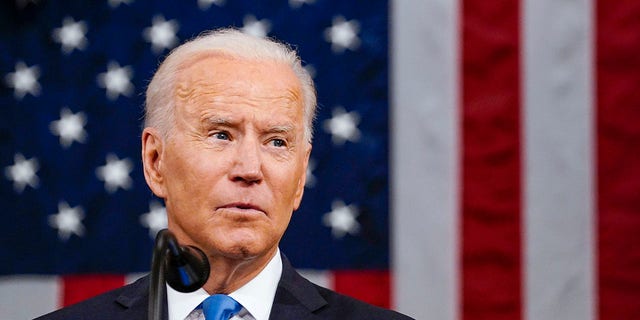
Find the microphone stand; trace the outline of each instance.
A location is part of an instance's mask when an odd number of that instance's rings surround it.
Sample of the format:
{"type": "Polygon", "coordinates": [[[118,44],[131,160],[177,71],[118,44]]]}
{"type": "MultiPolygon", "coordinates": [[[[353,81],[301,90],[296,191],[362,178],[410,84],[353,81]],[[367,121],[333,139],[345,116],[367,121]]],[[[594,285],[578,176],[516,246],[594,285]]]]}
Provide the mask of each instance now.
{"type": "Polygon", "coordinates": [[[168,229],[163,229],[157,234],[153,253],[150,280],[148,311],[148,320],[161,320],[162,313],[166,294],[166,287],[165,283],[170,285],[174,289],[181,292],[192,292],[197,290],[205,284],[209,276],[210,268],[206,255],[199,248],[192,246],[185,247],[180,246],[174,235],[168,229]]]}
{"type": "Polygon", "coordinates": [[[160,231],[156,236],[155,245],[152,258],[152,264],[150,278],[149,300],[148,309],[148,320],[160,320],[164,303],[163,298],[166,293],[164,270],[164,258],[166,254],[167,241],[166,240],[167,236],[166,235],[167,229],[160,231]]]}

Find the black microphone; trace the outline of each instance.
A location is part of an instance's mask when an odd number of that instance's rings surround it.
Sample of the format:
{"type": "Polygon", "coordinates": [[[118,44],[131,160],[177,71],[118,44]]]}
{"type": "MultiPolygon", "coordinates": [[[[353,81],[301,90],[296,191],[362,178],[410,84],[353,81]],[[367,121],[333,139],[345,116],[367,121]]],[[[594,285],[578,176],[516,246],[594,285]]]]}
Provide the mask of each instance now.
{"type": "Polygon", "coordinates": [[[149,304],[148,308],[149,314],[149,320],[161,320],[164,298],[166,294],[165,282],[177,291],[184,292],[192,292],[197,290],[205,284],[209,276],[210,268],[208,260],[203,251],[194,246],[180,246],[174,235],[168,229],[164,229],[158,232],[152,259],[152,264],[150,278],[149,304]]]}

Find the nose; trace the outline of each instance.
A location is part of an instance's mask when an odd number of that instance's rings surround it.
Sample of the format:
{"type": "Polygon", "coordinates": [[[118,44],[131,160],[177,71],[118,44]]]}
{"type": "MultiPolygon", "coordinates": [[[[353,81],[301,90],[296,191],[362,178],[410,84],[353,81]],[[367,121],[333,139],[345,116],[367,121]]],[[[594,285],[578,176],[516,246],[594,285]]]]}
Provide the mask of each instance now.
{"type": "Polygon", "coordinates": [[[246,138],[237,142],[237,150],[229,176],[232,181],[243,183],[247,185],[258,184],[263,180],[262,161],[260,151],[260,145],[256,139],[246,138]]]}

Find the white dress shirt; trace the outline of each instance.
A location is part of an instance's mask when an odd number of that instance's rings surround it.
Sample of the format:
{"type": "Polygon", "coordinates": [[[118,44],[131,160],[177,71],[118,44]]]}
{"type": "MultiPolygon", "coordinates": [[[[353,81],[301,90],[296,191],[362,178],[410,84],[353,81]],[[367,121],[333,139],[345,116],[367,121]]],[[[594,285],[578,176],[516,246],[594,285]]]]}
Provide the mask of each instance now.
{"type": "MultiPolygon", "coordinates": [[[[233,320],[268,320],[278,284],[282,273],[282,262],[279,249],[278,247],[274,256],[262,271],[258,275],[243,286],[228,295],[244,306],[239,314],[231,318],[233,320]]],[[[188,293],[182,293],[175,290],[167,285],[168,315],[168,320],[180,320],[205,319],[200,310],[194,311],[209,295],[204,289],[200,289],[194,292],[188,293]]]]}

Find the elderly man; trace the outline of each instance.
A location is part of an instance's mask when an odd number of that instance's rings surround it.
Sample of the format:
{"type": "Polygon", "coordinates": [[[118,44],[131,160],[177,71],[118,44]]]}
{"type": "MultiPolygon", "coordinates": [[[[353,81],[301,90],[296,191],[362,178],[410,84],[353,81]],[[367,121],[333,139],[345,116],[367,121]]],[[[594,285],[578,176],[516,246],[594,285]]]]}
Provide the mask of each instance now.
{"type": "MultiPolygon", "coordinates": [[[[403,315],[366,304],[315,285],[302,278],[279,251],[278,246],[293,213],[299,206],[303,195],[308,161],[311,150],[312,126],[316,103],[315,90],[311,78],[303,68],[296,53],[283,44],[246,35],[236,30],[226,29],[205,34],[175,49],[160,66],[147,89],[145,129],[142,134],[142,156],[146,181],[153,192],[165,201],[168,218],[168,227],[182,244],[195,246],[206,252],[211,268],[210,276],[202,289],[192,293],[181,293],[168,288],[167,297],[168,320],[213,318],[208,310],[222,304],[230,305],[225,319],[330,319],[409,319],[403,315]]],[[[132,284],[46,316],[41,319],[143,319],[147,317],[149,282],[147,277],[132,284]]]]}

